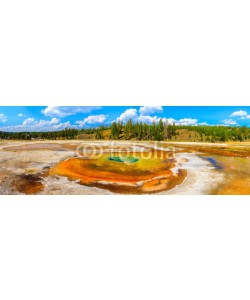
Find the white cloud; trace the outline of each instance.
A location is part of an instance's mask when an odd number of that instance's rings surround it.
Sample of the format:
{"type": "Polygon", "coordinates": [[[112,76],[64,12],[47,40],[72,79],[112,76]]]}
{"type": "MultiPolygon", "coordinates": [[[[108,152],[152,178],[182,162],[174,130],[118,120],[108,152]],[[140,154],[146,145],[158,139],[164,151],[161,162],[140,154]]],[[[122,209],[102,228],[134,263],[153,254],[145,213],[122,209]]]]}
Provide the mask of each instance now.
{"type": "Polygon", "coordinates": [[[141,122],[150,124],[154,122],[158,122],[160,119],[160,118],[156,116],[144,115],[138,115],[137,109],[129,108],[131,109],[128,109],[118,117],[116,121],[121,121],[125,123],[130,119],[131,119],[135,122],[141,122]]]}
{"type": "Polygon", "coordinates": [[[102,107],[96,106],[48,106],[43,110],[41,111],[44,115],[54,117],[63,117],[77,114],[78,113],[89,113],[94,110],[100,109],[102,107]]]}
{"type": "Polygon", "coordinates": [[[0,122],[4,122],[3,123],[7,121],[7,119],[6,115],[5,115],[2,113],[0,113],[0,122]]]}
{"type": "Polygon", "coordinates": [[[51,122],[50,120],[50,125],[57,124],[58,124],[60,120],[57,118],[52,118],[51,122]]]}
{"type": "Polygon", "coordinates": [[[69,121],[62,123],[55,124],[51,124],[51,121],[45,121],[44,123],[44,120],[40,120],[35,126],[36,131],[55,131],[63,129],[72,127],[72,126],[69,121]]]}
{"type": "Polygon", "coordinates": [[[60,124],[60,119],[53,117],[55,118],[51,118],[51,120],[41,120],[37,121],[36,122],[34,118],[27,118],[22,124],[10,126],[0,127],[0,130],[10,132],[17,132],[32,131],[36,132],[47,131],[53,131],[62,130],[66,128],[68,128],[77,127],[72,125],[69,121],[67,122],[61,122],[60,124]]]}
{"type": "Polygon", "coordinates": [[[238,124],[235,120],[231,119],[227,119],[222,121],[224,125],[229,125],[227,126],[234,125],[238,125],[238,124]]]}
{"type": "Polygon", "coordinates": [[[59,123],[60,120],[56,118],[52,118],[51,120],[43,120],[35,121],[34,118],[27,118],[22,124],[18,125],[9,126],[1,127],[0,130],[8,132],[18,132],[31,131],[35,132],[48,131],[54,131],[61,130],[65,128],[69,128],[73,126],[69,122],[59,123]]]}
{"type": "Polygon", "coordinates": [[[36,122],[31,126],[31,130],[36,131],[50,131],[63,129],[67,127],[71,127],[71,126],[70,122],[59,123],[60,120],[56,118],[52,118],[49,122],[49,120],[41,120],[36,122]]]}
{"type": "Polygon", "coordinates": [[[137,119],[138,122],[141,122],[150,124],[154,122],[157,122],[161,119],[155,116],[151,117],[153,116],[145,115],[140,115],[137,119]]]}
{"type": "MultiPolygon", "coordinates": [[[[125,123],[130,119],[131,119],[135,122],[141,122],[150,124],[154,122],[158,122],[160,119],[159,117],[155,116],[145,115],[146,109],[147,108],[154,108],[152,107],[140,107],[139,111],[139,115],[137,109],[131,108],[128,109],[118,117],[117,117],[116,121],[118,122],[120,121],[124,123],[125,123]]],[[[158,109],[158,111],[160,111],[159,107],[157,107],[158,109]]],[[[151,113],[152,113],[153,109],[151,109],[151,113]]],[[[150,110],[147,111],[148,113],[150,110]]]]}
{"type": "MultiPolygon", "coordinates": [[[[187,125],[185,126],[192,125],[198,125],[198,119],[187,118],[183,118],[179,120],[177,120],[173,118],[167,118],[169,119],[162,118],[163,122],[168,122],[166,123],[173,125],[171,124],[180,125],[187,125]]],[[[207,123],[203,122],[205,123],[200,123],[200,125],[207,125],[207,123]]]]}
{"type": "Polygon", "coordinates": [[[231,114],[230,117],[246,117],[248,115],[246,111],[240,110],[238,111],[236,111],[231,114]]]}
{"type": "Polygon", "coordinates": [[[144,107],[140,107],[139,111],[140,115],[144,116],[146,115],[150,115],[156,113],[162,113],[163,111],[163,110],[162,106],[142,106],[144,107]]]}
{"type": "Polygon", "coordinates": [[[60,123],[52,126],[54,127],[51,127],[51,130],[56,130],[54,131],[58,130],[62,130],[62,129],[74,127],[74,126],[71,125],[70,121],[66,121],[68,122],[60,123]]]}
{"type": "Polygon", "coordinates": [[[108,116],[103,114],[99,114],[101,115],[93,115],[89,116],[82,121],[76,121],[75,123],[81,126],[83,126],[87,124],[97,124],[97,123],[99,124],[104,122],[108,116]]]}
{"type": "Polygon", "coordinates": [[[176,124],[181,125],[197,125],[198,120],[196,119],[188,118],[184,118],[176,121],[176,124]]]}
{"type": "Polygon", "coordinates": [[[117,118],[117,121],[127,122],[129,119],[133,119],[131,120],[136,121],[138,117],[137,112],[137,111],[138,110],[134,109],[130,108],[132,109],[128,109],[117,118]]]}
{"type": "Polygon", "coordinates": [[[21,117],[25,117],[27,116],[21,113],[19,113],[18,116],[21,117]]]}
{"type": "Polygon", "coordinates": [[[169,119],[163,118],[163,122],[166,123],[166,122],[171,125],[177,122],[174,118],[167,118],[169,119]]]}
{"type": "Polygon", "coordinates": [[[248,115],[240,118],[243,120],[246,119],[250,119],[250,115],[248,115]]]}
{"type": "Polygon", "coordinates": [[[153,112],[153,109],[149,110],[151,109],[146,110],[146,108],[158,108],[154,110],[156,111],[157,109],[159,113],[161,111],[160,107],[141,107],[139,110],[140,114],[138,115],[138,113],[136,109],[131,109],[133,108],[128,109],[118,117],[116,121],[119,121],[126,122],[130,119],[131,119],[135,122],[141,122],[151,124],[154,122],[157,123],[162,119],[163,123],[168,122],[168,124],[172,124],[174,123],[177,125],[198,125],[198,119],[187,118],[183,118],[179,120],[177,120],[173,118],[161,118],[157,116],[144,115],[145,112],[150,113],[148,112],[153,112]],[[142,110],[143,114],[141,114],[142,110]]]}
{"type": "Polygon", "coordinates": [[[34,123],[35,119],[34,121],[34,118],[27,118],[27,119],[23,121],[23,125],[29,125],[33,123],[34,123]]]}
{"type": "MultiPolygon", "coordinates": [[[[230,117],[241,117],[239,118],[243,120],[246,119],[250,119],[250,114],[249,116],[247,112],[243,110],[238,110],[240,111],[236,111],[231,114],[230,117]]],[[[236,122],[234,124],[232,123],[227,125],[240,125],[236,122]]],[[[228,121],[227,119],[226,121],[228,121]]]]}

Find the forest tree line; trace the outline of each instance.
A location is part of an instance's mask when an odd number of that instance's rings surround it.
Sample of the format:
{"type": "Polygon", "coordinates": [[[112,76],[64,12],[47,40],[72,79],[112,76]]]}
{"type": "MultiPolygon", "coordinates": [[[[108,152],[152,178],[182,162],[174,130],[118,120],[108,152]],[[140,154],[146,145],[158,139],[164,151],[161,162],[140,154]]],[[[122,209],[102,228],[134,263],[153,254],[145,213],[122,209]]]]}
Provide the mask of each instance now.
{"type": "Polygon", "coordinates": [[[237,141],[243,141],[250,140],[250,128],[249,128],[245,126],[239,127],[241,126],[234,127],[236,126],[211,126],[205,125],[203,126],[200,125],[196,126],[176,126],[176,131],[179,132],[179,130],[184,129],[188,130],[190,132],[196,132],[198,136],[200,141],[211,142],[216,142],[237,141]]]}
{"type": "MultiPolygon", "coordinates": [[[[188,126],[183,125],[167,124],[160,119],[159,123],[148,124],[140,122],[133,122],[130,119],[127,123],[123,124],[120,122],[113,122],[111,128],[111,139],[120,139],[129,140],[133,139],[138,140],[154,140],[158,141],[167,140],[176,140],[180,134],[181,130],[185,130],[189,132],[195,132],[198,141],[211,142],[241,141],[250,140],[250,128],[245,126],[239,127],[198,125],[188,126]]],[[[184,139],[188,140],[192,137],[190,135],[184,139]]]]}
{"type": "Polygon", "coordinates": [[[170,124],[166,124],[160,119],[158,123],[149,124],[140,122],[134,122],[130,119],[126,123],[118,122],[113,122],[111,126],[101,126],[97,128],[87,128],[83,129],[69,128],[57,131],[37,132],[0,132],[0,139],[38,140],[49,140],[92,139],[96,139],[100,140],[104,139],[117,140],[149,140],[153,141],[174,140],[182,138],[181,134],[183,130],[189,133],[189,135],[185,136],[184,140],[190,140],[193,132],[194,133],[197,141],[212,142],[241,141],[250,140],[250,128],[245,126],[241,127],[229,126],[203,126],[199,125],[195,126],[189,126],[170,124]]]}

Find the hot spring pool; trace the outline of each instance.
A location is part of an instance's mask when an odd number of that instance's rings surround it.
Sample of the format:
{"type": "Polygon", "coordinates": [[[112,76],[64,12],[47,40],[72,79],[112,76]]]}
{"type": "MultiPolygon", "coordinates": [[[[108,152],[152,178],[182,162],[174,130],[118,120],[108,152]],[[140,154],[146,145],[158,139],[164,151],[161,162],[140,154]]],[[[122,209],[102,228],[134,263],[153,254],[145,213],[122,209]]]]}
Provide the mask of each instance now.
{"type": "Polygon", "coordinates": [[[135,163],[139,161],[139,158],[131,157],[124,157],[124,158],[117,156],[113,157],[108,157],[108,160],[117,162],[122,163],[135,163]]]}
{"type": "Polygon", "coordinates": [[[91,187],[96,187],[106,189],[117,193],[134,194],[153,193],[171,189],[177,185],[182,183],[186,176],[185,170],[179,170],[177,173],[172,171],[176,163],[169,152],[165,151],[151,150],[146,154],[141,152],[137,152],[129,155],[123,155],[118,152],[112,153],[104,153],[101,155],[97,154],[90,157],[92,158],[83,158],[79,157],[75,158],[71,158],[60,162],[49,170],[50,175],[66,176],[71,180],[77,180],[82,184],[91,187]]]}

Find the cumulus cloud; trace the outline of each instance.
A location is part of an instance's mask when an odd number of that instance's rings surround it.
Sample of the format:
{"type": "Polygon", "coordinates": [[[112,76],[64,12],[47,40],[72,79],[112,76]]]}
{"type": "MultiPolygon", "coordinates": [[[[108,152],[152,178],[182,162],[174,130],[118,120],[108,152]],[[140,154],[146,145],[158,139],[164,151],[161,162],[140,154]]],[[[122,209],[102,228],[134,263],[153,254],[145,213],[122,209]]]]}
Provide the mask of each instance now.
{"type": "Polygon", "coordinates": [[[56,118],[52,118],[51,122],[50,120],[50,125],[57,124],[60,122],[60,119],[56,118]]]}
{"type": "Polygon", "coordinates": [[[235,120],[231,119],[227,119],[222,121],[224,125],[230,126],[231,125],[238,125],[238,124],[235,120]]]}
{"type": "Polygon", "coordinates": [[[6,115],[5,115],[2,113],[0,113],[0,122],[4,122],[3,123],[7,121],[7,119],[6,115]]]}
{"type": "Polygon", "coordinates": [[[130,119],[131,119],[135,122],[141,122],[151,124],[154,122],[157,123],[162,119],[163,123],[167,122],[168,124],[185,125],[198,125],[198,119],[187,118],[183,118],[179,120],[177,120],[173,118],[162,118],[158,117],[158,116],[145,115],[146,111],[148,113],[152,113],[152,112],[157,110],[158,112],[162,111],[161,107],[141,107],[139,110],[139,115],[137,109],[131,109],[133,108],[128,109],[118,117],[116,121],[119,121],[126,122],[130,119]],[[149,108],[154,108],[152,109],[147,109],[149,108]]]}
{"type": "Polygon", "coordinates": [[[99,124],[104,122],[108,116],[103,114],[99,114],[101,115],[93,115],[89,116],[82,121],[76,121],[75,123],[79,125],[79,126],[83,126],[87,124],[91,124],[91,125],[95,124],[99,124]]]}
{"type": "Polygon", "coordinates": [[[168,118],[170,119],[162,118],[163,122],[168,122],[166,123],[173,125],[171,124],[180,125],[188,126],[191,125],[209,125],[205,122],[201,123],[198,123],[198,119],[186,118],[184,118],[177,120],[173,118],[168,118]]]}
{"type": "Polygon", "coordinates": [[[53,120],[53,118],[51,121],[43,120],[41,120],[35,123],[33,127],[32,127],[34,131],[54,131],[63,129],[72,127],[72,126],[69,121],[62,123],[58,123],[59,121],[57,122],[58,118],[57,120],[53,120]]]}
{"type": "Polygon", "coordinates": [[[34,123],[35,119],[34,121],[34,118],[27,118],[27,119],[23,121],[23,125],[29,125],[33,123],[34,123]]]}
{"type": "Polygon", "coordinates": [[[246,117],[248,115],[246,111],[240,110],[238,111],[236,111],[231,114],[230,117],[246,117]]]}
{"type": "Polygon", "coordinates": [[[64,117],[77,114],[78,113],[89,113],[95,110],[102,108],[98,106],[48,106],[43,110],[41,111],[44,115],[54,117],[64,117]]]}
{"type": "Polygon", "coordinates": [[[36,131],[44,131],[42,130],[49,131],[58,130],[66,128],[71,127],[71,126],[70,122],[59,123],[59,119],[55,118],[52,118],[52,120],[42,120],[35,122],[35,123],[32,127],[33,130],[36,131]]]}
{"type": "MultiPolygon", "coordinates": [[[[125,123],[130,119],[131,119],[135,122],[141,122],[150,124],[154,122],[159,122],[160,118],[156,116],[153,116],[141,114],[141,109],[145,107],[141,107],[139,110],[140,115],[139,113],[138,115],[137,109],[133,109],[133,108],[128,109],[118,117],[116,121],[120,121],[125,123]]],[[[145,114],[145,111],[144,112],[145,114]]]]}
{"type": "Polygon", "coordinates": [[[117,121],[126,122],[130,119],[135,120],[137,120],[138,116],[137,114],[137,110],[135,109],[131,109],[133,108],[129,109],[128,109],[117,118],[117,121]]]}
{"type": "Polygon", "coordinates": [[[167,118],[169,119],[163,118],[163,122],[166,123],[166,122],[171,125],[175,124],[175,123],[178,121],[173,118],[167,118]]]}
{"type": "Polygon", "coordinates": [[[197,119],[188,118],[184,118],[179,120],[178,121],[177,119],[176,124],[181,125],[197,125],[198,121],[197,119]]]}
{"type": "Polygon", "coordinates": [[[20,114],[19,112],[18,117],[25,117],[27,116],[21,113],[20,114]]]}
{"type": "Polygon", "coordinates": [[[137,121],[144,123],[146,123],[150,124],[154,122],[157,122],[155,123],[159,122],[160,118],[156,117],[158,116],[141,115],[139,117],[138,115],[137,121]]]}
{"type": "Polygon", "coordinates": [[[162,106],[142,106],[144,107],[140,107],[139,111],[140,115],[144,116],[146,115],[150,115],[156,113],[162,113],[163,111],[163,110],[162,106]]]}
{"type": "Polygon", "coordinates": [[[69,121],[61,123],[60,122],[59,124],[60,120],[56,118],[52,118],[51,120],[43,120],[35,121],[34,118],[27,118],[22,124],[18,125],[13,125],[2,127],[0,127],[0,130],[8,132],[27,132],[34,131],[32,132],[50,131],[54,131],[61,130],[67,128],[73,127],[69,121]]]}

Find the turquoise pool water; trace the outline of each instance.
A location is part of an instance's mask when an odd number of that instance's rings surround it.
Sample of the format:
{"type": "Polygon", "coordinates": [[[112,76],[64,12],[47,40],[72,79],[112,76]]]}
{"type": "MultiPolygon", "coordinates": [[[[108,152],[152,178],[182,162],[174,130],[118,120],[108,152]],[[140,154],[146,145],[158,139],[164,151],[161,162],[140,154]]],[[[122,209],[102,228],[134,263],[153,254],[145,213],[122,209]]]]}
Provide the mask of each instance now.
{"type": "Polygon", "coordinates": [[[123,158],[119,157],[115,156],[116,157],[108,157],[108,160],[117,162],[126,163],[134,163],[140,160],[138,159],[140,158],[128,157],[123,158]]]}

